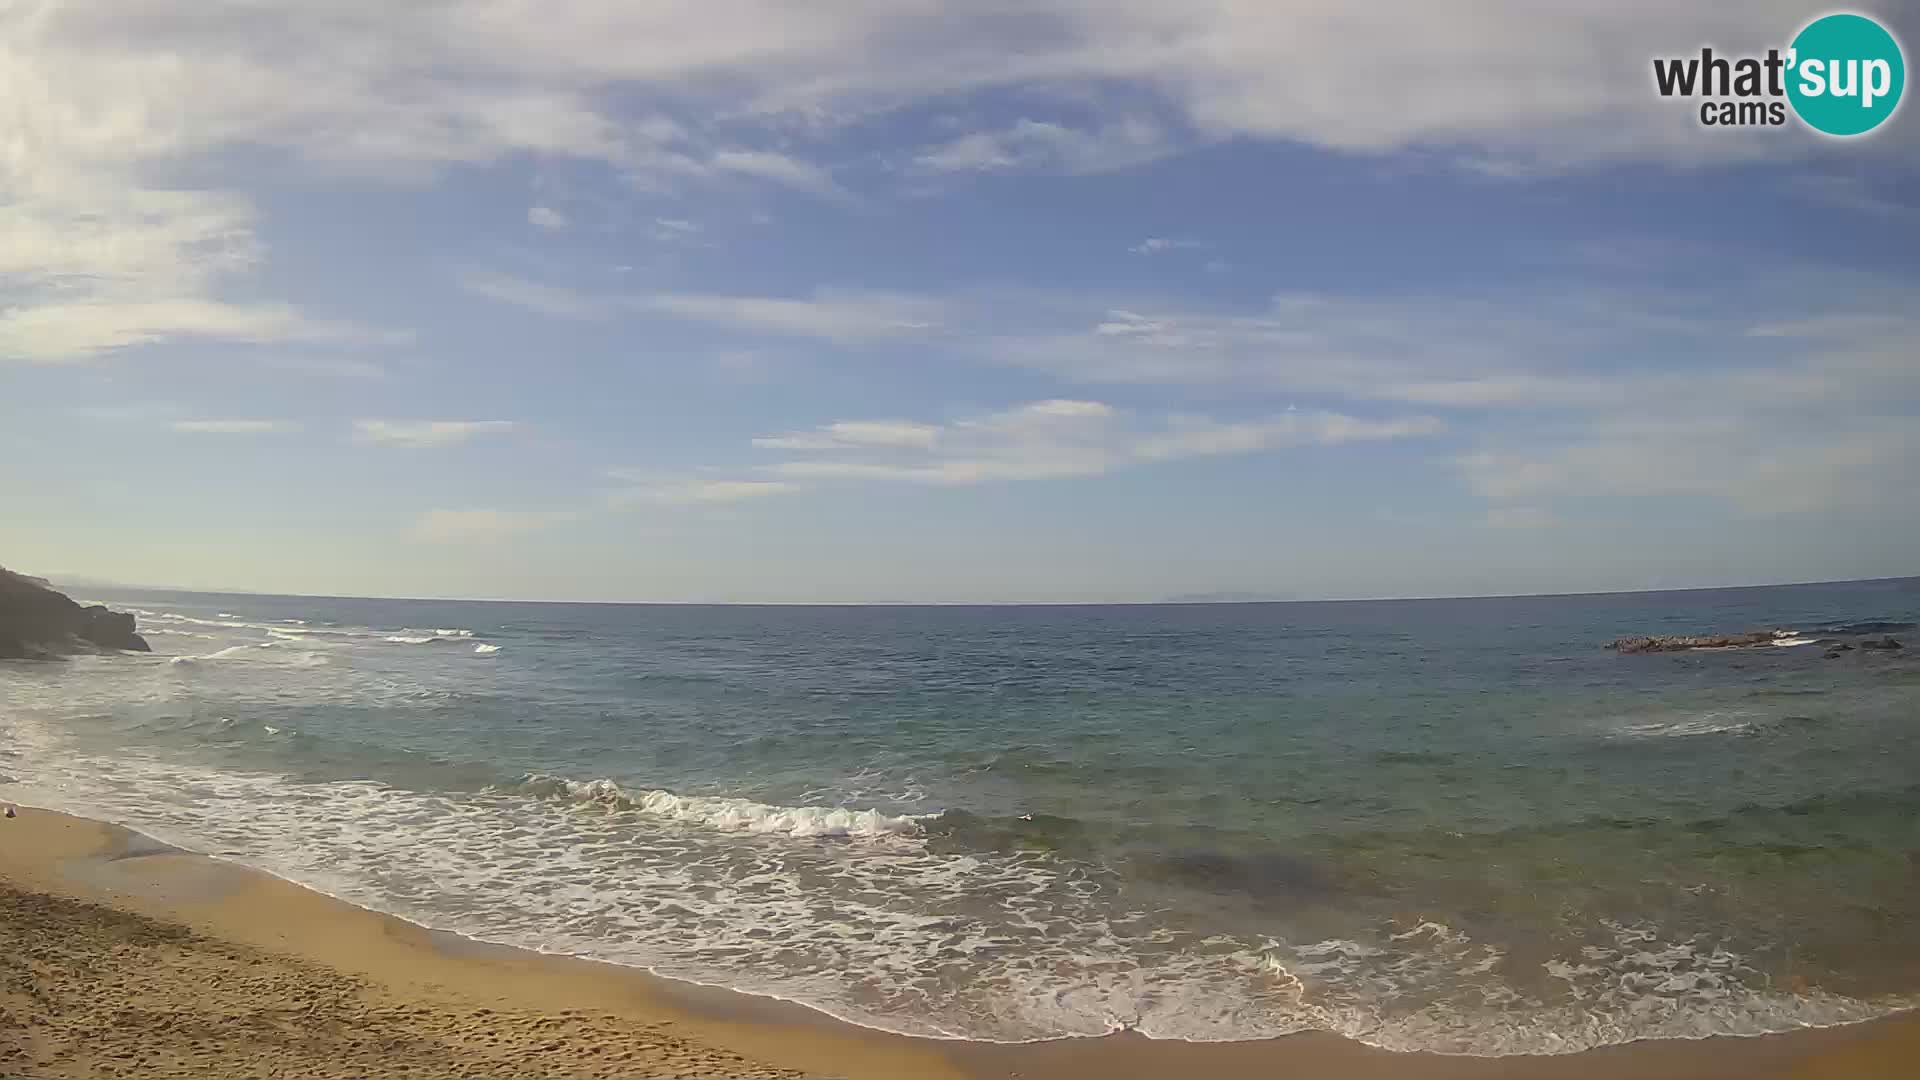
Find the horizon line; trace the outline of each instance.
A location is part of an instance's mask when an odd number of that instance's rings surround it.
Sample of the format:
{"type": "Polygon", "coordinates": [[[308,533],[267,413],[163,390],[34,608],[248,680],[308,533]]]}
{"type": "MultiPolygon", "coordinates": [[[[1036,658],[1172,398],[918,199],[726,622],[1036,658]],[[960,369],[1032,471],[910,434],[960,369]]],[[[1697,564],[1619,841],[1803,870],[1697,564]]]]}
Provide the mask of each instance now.
{"type": "Polygon", "coordinates": [[[1126,601],[723,601],[619,600],[567,600],[437,596],[388,596],[193,588],[78,579],[82,583],[70,585],[58,575],[40,575],[55,584],[72,590],[109,588],[202,595],[320,600],[366,600],[408,602],[673,607],[889,607],[1008,607],[1150,607],[1357,603],[1383,603],[1452,600],[1543,599],[1723,591],[1877,583],[1920,580],[1920,573],[1879,577],[1712,585],[1671,586],[1639,589],[1585,590],[1561,592],[1448,594],[1267,599],[1181,599],[1176,597],[1126,601]]]}

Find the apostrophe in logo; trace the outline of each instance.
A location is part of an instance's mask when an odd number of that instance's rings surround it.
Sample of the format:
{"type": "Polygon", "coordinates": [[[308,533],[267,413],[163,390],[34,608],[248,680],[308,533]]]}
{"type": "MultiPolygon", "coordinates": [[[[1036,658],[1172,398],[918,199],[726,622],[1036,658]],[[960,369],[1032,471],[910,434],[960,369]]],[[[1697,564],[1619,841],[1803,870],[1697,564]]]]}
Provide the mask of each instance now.
{"type": "Polygon", "coordinates": [[[1706,127],[1781,126],[1787,122],[1787,105],[1808,126],[1829,136],[1857,136],[1877,128],[1896,111],[1904,88],[1904,59],[1898,42],[1882,25],[1868,17],[1847,12],[1822,16],[1803,27],[1785,50],[1770,48],[1763,57],[1717,56],[1711,47],[1702,48],[1697,57],[1654,59],[1655,86],[1662,97],[1705,98],[1699,108],[1700,123],[1706,127]]]}
{"type": "Polygon", "coordinates": [[[1791,74],[1787,89],[1794,110],[1806,124],[1830,136],[1853,136],[1873,130],[1893,114],[1904,89],[1904,59],[1898,42],[1876,21],[1856,14],[1831,14],[1811,22],[1794,38],[1788,55],[1791,74]]]}

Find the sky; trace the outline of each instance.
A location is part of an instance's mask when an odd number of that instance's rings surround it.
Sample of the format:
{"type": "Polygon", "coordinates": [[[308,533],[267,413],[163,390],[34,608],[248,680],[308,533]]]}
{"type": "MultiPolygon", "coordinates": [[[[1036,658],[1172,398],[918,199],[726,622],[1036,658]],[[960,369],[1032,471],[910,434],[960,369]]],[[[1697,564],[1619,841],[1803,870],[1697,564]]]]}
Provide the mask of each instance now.
{"type": "MultiPolygon", "coordinates": [[[[1652,57],[1779,48],[1824,7],[1767,0],[1737,5],[1610,0],[1347,4],[1338,0],[821,0],[333,0],[17,0],[0,6],[0,563],[31,572],[203,589],[354,595],[695,602],[1114,602],[1206,595],[1284,599],[1598,591],[1920,574],[1920,120],[1909,103],[1870,136],[1834,140],[1800,126],[1716,130],[1652,88],[1652,57]]],[[[1920,3],[1858,9],[1920,43],[1920,3]]]]}

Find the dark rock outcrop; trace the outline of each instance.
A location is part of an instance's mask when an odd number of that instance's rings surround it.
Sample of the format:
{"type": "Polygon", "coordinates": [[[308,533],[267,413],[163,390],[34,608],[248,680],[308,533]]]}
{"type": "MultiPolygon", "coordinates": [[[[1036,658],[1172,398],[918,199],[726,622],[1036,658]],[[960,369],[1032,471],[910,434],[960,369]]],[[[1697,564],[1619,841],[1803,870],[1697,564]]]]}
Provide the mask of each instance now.
{"type": "Polygon", "coordinates": [[[1877,650],[1894,651],[1904,649],[1903,643],[1889,636],[1878,639],[1871,639],[1860,642],[1859,647],[1864,650],[1877,650]]]}
{"type": "Polygon", "coordinates": [[[1770,645],[1782,634],[1776,631],[1758,631],[1744,634],[1697,636],[1672,635],[1668,636],[1636,636],[1617,639],[1609,644],[1607,648],[1625,654],[1695,650],[1699,649],[1740,648],[1770,645]]]}
{"type": "Polygon", "coordinates": [[[147,642],[136,632],[135,617],[98,605],[84,607],[35,579],[0,568],[0,659],[48,659],[74,652],[105,649],[150,652],[147,642]]]}

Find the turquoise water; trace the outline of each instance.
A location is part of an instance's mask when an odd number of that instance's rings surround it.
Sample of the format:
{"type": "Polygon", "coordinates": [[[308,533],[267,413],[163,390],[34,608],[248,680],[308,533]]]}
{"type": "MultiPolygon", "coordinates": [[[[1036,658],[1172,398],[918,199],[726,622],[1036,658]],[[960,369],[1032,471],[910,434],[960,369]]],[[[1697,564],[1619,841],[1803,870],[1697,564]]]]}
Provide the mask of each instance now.
{"type": "Polygon", "coordinates": [[[1551,598],[1298,604],[1023,608],[771,608],[425,602],[144,593],[94,597],[137,612],[157,654],[0,667],[0,797],[110,818],[438,928],[796,1000],[871,1027],[944,1037],[1021,1040],[1135,1029],[1157,1038],[1248,1039],[1319,1028],[1394,1048],[1485,1054],[1568,1051],[1631,1039],[1766,1031],[1871,1018],[1915,1001],[1920,967],[1920,650],[1825,657],[1819,645],[1621,657],[1601,647],[1620,634],[1787,627],[1818,639],[1839,623],[1920,621],[1920,579],[1835,585],[1551,598]]]}

